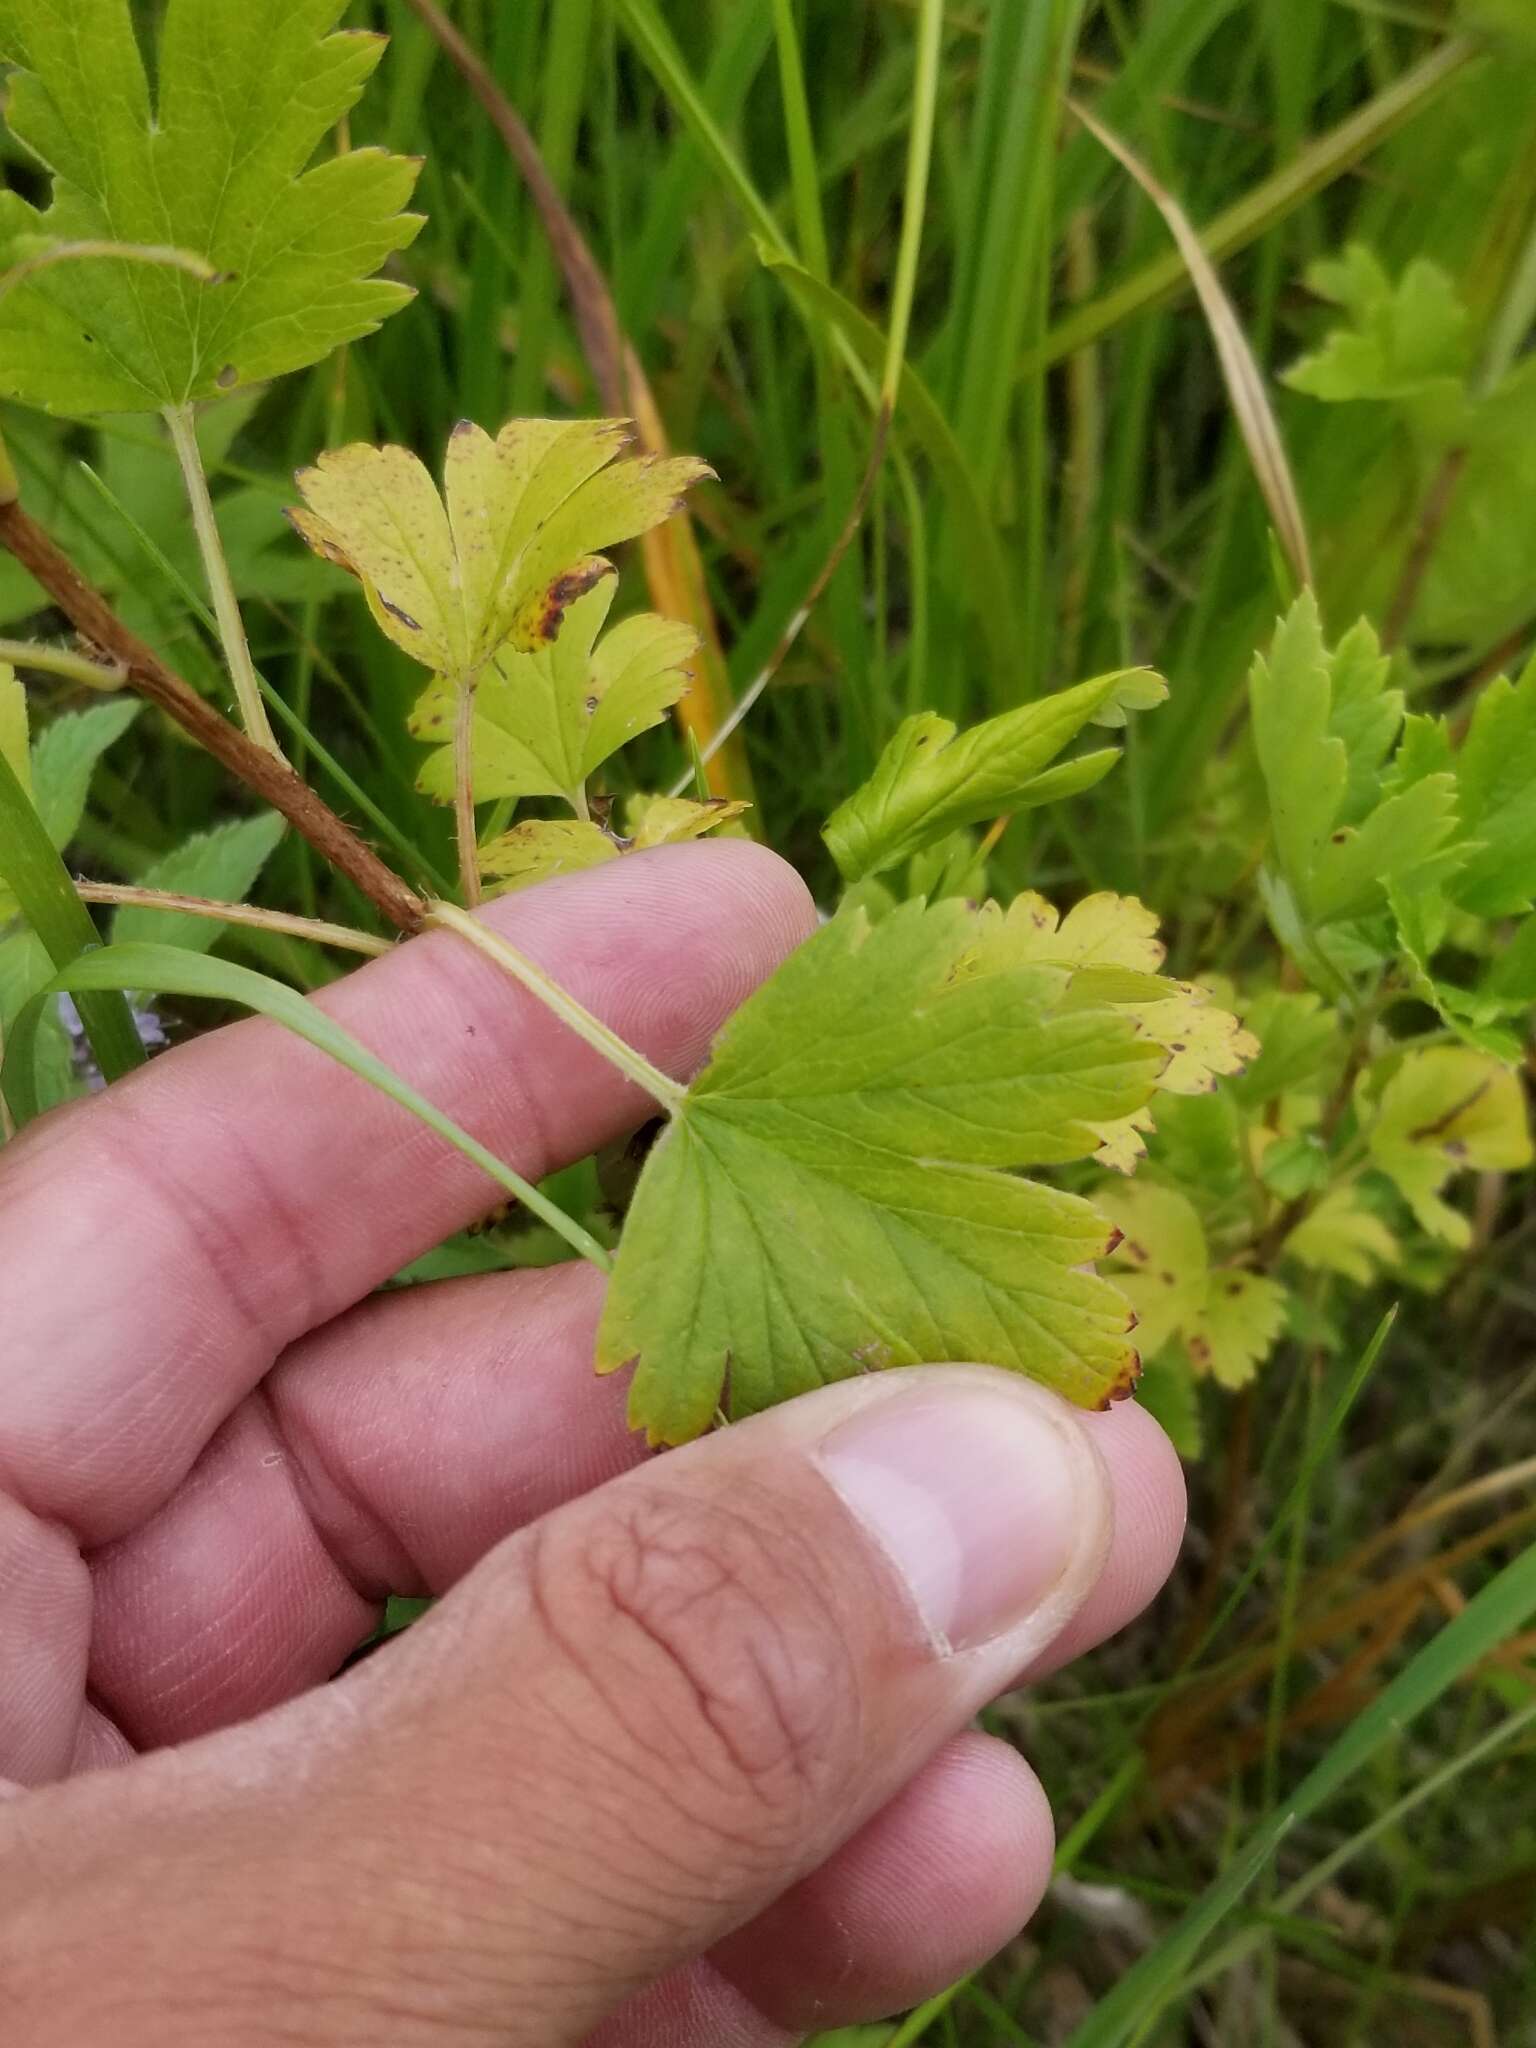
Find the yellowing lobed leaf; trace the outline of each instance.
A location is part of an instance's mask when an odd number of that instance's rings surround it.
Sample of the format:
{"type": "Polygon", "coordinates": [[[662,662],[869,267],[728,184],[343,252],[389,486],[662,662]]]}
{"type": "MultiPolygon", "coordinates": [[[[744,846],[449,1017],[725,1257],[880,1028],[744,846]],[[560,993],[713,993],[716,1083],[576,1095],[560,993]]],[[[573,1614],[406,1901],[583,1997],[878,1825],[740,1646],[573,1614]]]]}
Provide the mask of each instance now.
{"type": "MultiPolygon", "coordinates": [[[[1158,1092],[1187,1095],[1211,1092],[1218,1076],[1235,1075],[1259,1052],[1259,1040],[1196,985],[1169,980],[1158,973],[1164,957],[1156,915],[1136,899],[1101,892],[1084,899],[1063,917],[1043,896],[1026,891],[1003,912],[990,904],[980,913],[980,939],[967,970],[988,972],[997,964],[1037,966],[1060,977],[1063,1007],[1108,1006],[1127,1018],[1164,1056],[1157,1082],[1158,1092]]],[[[1146,1151],[1142,1133],[1153,1128],[1153,1114],[1142,1107],[1132,1116],[1101,1125],[1098,1160],[1117,1171],[1129,1174],[1146,1151]]]]}
{"type": "Polygon", "coordinates": [[[529,821],[515,826],[479,850],[480,870],[490,895],[502,894],[563,874],[597,866],[631,852],[701,838],[733,821],[750,807],[742,801],[721,799],[701,802],[657,796],[632,799],[631,839],[620,841],[594,823],[582,820],[529,821]]]}
{"type": "Polygon", "coordinates": [[[1202,1311],[1183,1331],[1184,1347],[1197,1374],[1209,1374],[1220,1385],[1234,1391],[1248,1384],[1284,1332],[1286,1295],[1280,1283],[1257,1273],[1226,1268],[1211,1273],[1202,1311]]]}
{"type": "Polygon", "coordinates": [[[1124,1297],[1083,1267],[1107,1250],[1111,1231],[1089,1203],[1001,1170],[1085,1155],[1097,1141],[1091,1124],[1130,1114],[1150,1093],[1159,1056],[1113,1011],[1055,1009],[1060,979],[1030,967],[963,973],[978,936],[978,915],[955,900],[902,906],[873,927],[860,911],[832,919],[734,1016],[647,1163],[626,1227],[597,1342],[600,1370],[635,1365],[630,1420],[657,1441],[680,1442],[706,1429],[721,1405],[738,1418],[811,1387],[871,1369],[967,1358],[1027,1372],[1088,1407],[1128,1392],[1137,1368],[1124,1297]]]}
{"type": "Polygon", "coordinates": [[[358,577],[378,625],[411,658],[454,682],[472,680],[501,647],[530,652],[553,641],[569,608],[609,573],[595,551],[644,534],[679,509],[682,493],[709,471],[693,458],[618,458],[631,437],[626,421],[514,420],[493,439],[470,422],[461,422],[450,438],[441,496],[425,466],[404,448],[355,445],[323,455],[297,478],[306,508],[289,513],[295,528],[315,551],[358,577]]]}
{"type": "Polygon", "coordinates": [[[1400,1255],[1399,1241],[1385,1223],[1365,1206],[1355,1188],[1339,1187],[1326,1194],[1313,1211],[1287,1236],[1285,1253],[1312,1269],[1334,1272],[1362,1287],[1373,1285],[1383,1268],[1395,1267],[1400,1255]]]}
{"type": "Polygon", "coordinates": [[[55,176],[52,204],[40,215],[13,193],[0,200],[0,232],[14,259],[58,243],[102,241],[177,248],[208,260],[216,279],[206,283],[181,270],[97,257],[38,269],[0,302],[0,391],[43,409],[86,414],[163,409],[303,367],[374,328],[412,296],[407,287],[375,276],[388,257],[414,237],[421,219],[403,212],[416,178],[416,163],[373,149],[346,151],[304,168],[364,88],[385,44],[365,32],[333,33],[345,0],[168,0],[160,26],[152,96],[128,0],[0,0],[0,56],[20,67],[10,84],[10,130],[55,176]]]}
{"type": "Polygon", "coordinates": [[[1210,1274],[1205,1232],[1198,1214],[1187,1198],[1171,1188],[1139,1182],[1129,1187],[1107,1189],[1097,1202],[1122,1235],[1112,1253],[1116,1283],[1131,1302],[1137,1316],[1136,1340],[1147,1358],[1153,1358],[1202,1311],[1210,1274]]]}
{"type": "Polygon", "coordinates": [[[599,826],[585,820],[533,820],[515,826],[479,849],[479,867],[489,896],[506,893],[565,874],[581,871],[620,857],[620,848],[599,826]]]}
{"type": "Polygon", "coordinates": [[[1179,1339],[1194,1371],[1232,1389],[1247,1384],[1278,1338],[1284,1324],[1285,1290],[1267,1277],[1227,1267],[1211,1268],[1204,1228],[1191,1202],[1173,1188],[1141,1183],[1103,1193],[1099,1204],[1123,1234],[1113,1251],[1115,1278],[1137,1312],[1137,1340],[1149,1360],[1179,1339]]]}
{"type": "Polygon", "coordinates": [[[717,798],[704,801],[665,796],[640,796],[630,800],[626,821],[633,851],[695,840],[722,829],[740,819],[752,805],[742,800],[717,798]]]}
{"type": "Polygon", "coordinates": [[[952,722],[930,711],[905,720],[884,751],[871,778],[830,816],[823,835],[846,881],[853,882],[891,868],[961,826],[1073,795],[1103,778],[1118,758],[1118,749],[1100,749],[1052,768],[1048,765],[1090,723],[1124,722],[1125,711],[1161,702],[1168,692],[1163,679],[1146,670],[1124,670],[1100,677],[959,732],[952,722]]]}
{"type": "Polygon", "coordinates": [[[1469,1221],[1441,1199],[1441,1191],[1455,1172],[1516,1170],[1531,1165],[1533,1153],[1525,1096],[1519,1077],[1496,1059],[1463,1047],[1437,1047],[1409,1054],[1381,1094],[1378,1116],[1368,1132],[1372,1161],[1393,1180],[1424,1230],[1459,1248],[1471,1242],[1469,1221]]]}
{"type": "MultiPolygon", "coordinates": [[[[616,574],[605,562],[593,587],[572,602],[556,638],[532,652],[500,651],[483,672],[475,696],[472,729],[472,780],[476,800],[558,794],[576,805],[589,776],[635,735],[661,722],[687,687],[688,663],[699,645],[693,628],[649,614],[636,615],[599,639],[616,587],[616,574]]],[[[417,740],[442,741],[421,768],[417,786],[446,803],[454,798],[453,738],[459,685],[440,674],[417,701],[407,725],[417,740]]]]}

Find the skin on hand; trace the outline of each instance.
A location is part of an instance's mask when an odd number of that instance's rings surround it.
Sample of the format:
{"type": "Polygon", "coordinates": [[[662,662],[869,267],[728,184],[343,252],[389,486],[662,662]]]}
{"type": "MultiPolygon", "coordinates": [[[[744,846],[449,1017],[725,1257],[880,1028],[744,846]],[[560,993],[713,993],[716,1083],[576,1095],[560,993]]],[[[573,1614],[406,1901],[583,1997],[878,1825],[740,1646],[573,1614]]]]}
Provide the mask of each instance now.
{"type": "MultiPolygon", "coordinates": [[[[198,1039],[99,1099],[49,1117],[0,1154],[0,1262],[8,1276],[0,1434],[0,1768],[18,1792],[0,1811],[0,1986],[29,2043],[506,2042],[763,2048],[914,2002],[1000,1946],[1035,1906],[1050,1869],[1050,1814],[1023,1759],[965,1726],[998,1691],[1082,1652],[1139,1611],[1167,1573],[1183,1521],[1178,1465],[1156,1425],[1133,1407],[1085,1418],[1027,1382],[973,1368],[889,1374],[835,1387],[655,1461],[623,1427],[623,1387],[590,1372],[601,1282],[577,1265],[372,1296],[381,1281],[487,1206],[476,1172],[390,1102],[262,1021],[198,1039]],[[330,1684],[391,1591],[447,1594],[424,1622],[330,1684]]],[[[726,1016],[811,926],[812,910],[792,872],[757,847],[731,842],[650,853],[501,902],[485,913],[652,1061],[685,1078],[726,1016]]],[[[647,1114],[644,1098],[467,947],[433,935],[350,977],[319,1000],[385,1060],[532,1179],[620,1134],[647,1114]]]]}

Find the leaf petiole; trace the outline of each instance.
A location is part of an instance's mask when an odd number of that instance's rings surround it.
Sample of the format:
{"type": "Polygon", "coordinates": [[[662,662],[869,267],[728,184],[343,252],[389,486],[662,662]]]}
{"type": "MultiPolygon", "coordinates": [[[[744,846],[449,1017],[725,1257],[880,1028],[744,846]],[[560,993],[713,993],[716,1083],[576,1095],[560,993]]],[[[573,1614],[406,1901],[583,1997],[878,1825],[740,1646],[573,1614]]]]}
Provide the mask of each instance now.
{"type": "Polygon", "coordinates": [[[428,906],[426,926],[453,931],[515,979],[580,1038],[653,1097],[670,1116],[677,1113],[686,1098],[686,1089],[672,1080],[591,1013],[500,934],[453,904],[437,900],[428,906]]]}
{"type": "Polygon", "coordinates": [[[182,471],[202,560],[215,610],[219,634],[243,725],[250,738],[278,758],[282,753],[267,716],[216,520],[196,434],[193,407],[184,405],[166,407],[164,414],[182,471]]]}

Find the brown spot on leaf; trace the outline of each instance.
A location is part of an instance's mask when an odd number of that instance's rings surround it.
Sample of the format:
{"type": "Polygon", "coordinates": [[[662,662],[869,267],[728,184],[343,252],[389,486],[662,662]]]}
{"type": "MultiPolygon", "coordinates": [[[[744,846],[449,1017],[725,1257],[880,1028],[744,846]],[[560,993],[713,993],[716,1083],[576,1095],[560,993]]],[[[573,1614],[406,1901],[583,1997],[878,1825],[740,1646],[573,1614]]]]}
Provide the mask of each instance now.
{"type": "Polygon", "coordinates": [[[220,389],[227,391],[233,389],[239,380],[239,374],[235,364],[226,364],[218,372],[214,380],[220,389]]]}
{"type": "Polygon", "coordinates": [[[1112,1229],[1102,1255],[1107,1257],[1115,1252],[1124,1242],[1124,1232],[1116,1225],[1112,1229]]]}
{"type": "Polygon", "coordinates": [[[535,642],[546,643],[556,638],[567,610],[574,601],[592,589],[609,570],[609,565],[596,557],[588,562],[566,572],[552,583],[544,594],[534,627],[535,642]]]}
{"type": "Polygon", "coordinates": [[[381,608],[403,625],[410,631],[419,632],[423,630],[419,622],[381,592],[378,595],[381,608]]]}
{"type": "Polygon", "coordinates": [[[1115,1404],[1133,1396],[1136,1384],[1141,1375],[1142,1362],[1138,1353],[1132,1351],[1128,1355],[1119,1372],[1098,1404],[1098,1411],[1103,1412],[1115,1404]]]}

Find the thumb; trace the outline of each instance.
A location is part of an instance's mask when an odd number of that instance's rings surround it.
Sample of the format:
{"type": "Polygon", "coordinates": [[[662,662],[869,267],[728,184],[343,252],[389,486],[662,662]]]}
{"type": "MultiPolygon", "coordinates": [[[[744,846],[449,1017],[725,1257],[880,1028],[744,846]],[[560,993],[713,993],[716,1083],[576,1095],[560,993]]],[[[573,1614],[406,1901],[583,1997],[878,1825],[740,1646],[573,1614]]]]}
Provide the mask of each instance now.
{"type": "MultiPolygon", "coordinates": [[[[873,1377],[827,1389],[650,1464],[555,1513],[492,1552],[421,1624],[333,1686],[235,1731],[27,1800],[33,1887],[41,1848],[49,1893],[69,1899],[68,1933],[91,1926],[97,1992],[43,1945],[21,1964],[25,2039],[94,2042],[106,2017],[81,2007],[107,1986],[115,2042],[123,2042],[124,1984],[192,1985],[178,2005],[199,2038],[428,2041],[575,2044],[628,1996],[741,1926],[837,1849],[1060,1631],[1095,1582],[1110,1539],[1109,1489],[1089,1436],[1067,1405],[1026,1381],[978,1368],[873,1377]]],[[[153,2039],[175,2043],[161,2009],[153,2039]]]]}

